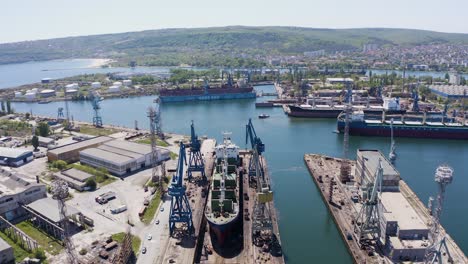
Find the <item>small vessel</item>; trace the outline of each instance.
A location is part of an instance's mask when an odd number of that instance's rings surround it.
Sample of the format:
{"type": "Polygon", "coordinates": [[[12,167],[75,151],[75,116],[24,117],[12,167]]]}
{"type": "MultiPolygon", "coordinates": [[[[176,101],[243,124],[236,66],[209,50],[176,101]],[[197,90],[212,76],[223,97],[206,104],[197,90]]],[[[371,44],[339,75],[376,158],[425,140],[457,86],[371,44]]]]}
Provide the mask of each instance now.
{"type": "Polygon", "coordinates": [[[47,104],[51,102],[50,100],[41,100],[37,103],[40,104],[47,104]]]}
{"type": "Polygon", "coordinates": [[[271,117],[268,115],[263,113],[258,116],[260,119],[265,119],[271,117]]]}
{"type": "Polygon", "coordinates": [[[239,147],[230,141],[230,133],[224,133],[224,139],[222,144],[215,147],[216,161],[216,166],[212,177],[210,190],[208,196],[208,202],[205,211],[205,216],[209,224],[210,233],[214,234],[215,241],[212,241],[212,244],[223,245],[226,240],[231,240],[232,231],[236,226],[239,221],[239,188],[238,167],[240,166],[239,151],[239,147]]]}

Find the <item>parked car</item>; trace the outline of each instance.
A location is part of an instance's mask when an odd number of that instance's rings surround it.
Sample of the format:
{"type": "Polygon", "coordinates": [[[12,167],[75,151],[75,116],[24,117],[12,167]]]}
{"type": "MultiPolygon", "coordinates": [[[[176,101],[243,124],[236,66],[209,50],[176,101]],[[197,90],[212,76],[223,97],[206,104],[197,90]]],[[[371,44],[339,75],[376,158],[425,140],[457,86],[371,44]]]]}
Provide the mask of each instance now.
{"type": "Polygon", "coordinates": [[[142,250],[142,254],[145,254],[147,250],[146,247],[143,247],[142,250]]]}

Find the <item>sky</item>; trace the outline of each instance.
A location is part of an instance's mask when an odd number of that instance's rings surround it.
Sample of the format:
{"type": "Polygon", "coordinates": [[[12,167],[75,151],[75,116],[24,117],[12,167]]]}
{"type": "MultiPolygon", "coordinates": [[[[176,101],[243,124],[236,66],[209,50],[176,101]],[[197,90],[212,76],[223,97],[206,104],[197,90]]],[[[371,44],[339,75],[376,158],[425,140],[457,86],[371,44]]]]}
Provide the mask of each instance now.
{"type": "Polygon", "coordinates": [[[5,0],[0,2],[0,43],[73,36],[90,35],[167,28],[186,28],[236,25],[255,26],[292,26],[322,28],[351,28],[374,27],[421,29],[455,33],[468,33],[468,0],[304,0],[238,0],[234,1],[204,0],[191,1],[185,0],[72,0],[5,0]]]}

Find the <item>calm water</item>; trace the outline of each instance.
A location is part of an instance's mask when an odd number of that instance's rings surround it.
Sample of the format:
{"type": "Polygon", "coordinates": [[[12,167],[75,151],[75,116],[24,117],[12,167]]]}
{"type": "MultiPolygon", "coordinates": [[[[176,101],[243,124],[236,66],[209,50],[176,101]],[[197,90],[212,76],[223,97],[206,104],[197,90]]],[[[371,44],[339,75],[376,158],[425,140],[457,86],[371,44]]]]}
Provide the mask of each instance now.
{"type": "MultiPolygon", "coordinates": [[[[163,130],[186,134],[190,133],[190,121],[194,120],[197,133],[222,140],[221,131],[233,131],[233,138],[239,146],[245,147],[245,126],[249,118],[253,118],[256,131],[266,145],[265,155],[269,164],[276,204],[279,212],[281,237],[288,263],[338,263],[350,263],[351,259],[325,206],[303,162],[303,154],[308,153],[321,153],[334,156],[340,156],[342,152],[342,136],[332,132],[335,128],[335,119],[292,119],[287,117],[280,108],[266,108],[256,109],[254,105],[255,99],[250,100],[201,102],[163,105],[163,130]],[[262,113],[270,114],[270,118],[261,120],[256,117],[262,113]]],[[[468,174],[468,142],[464,141],[397,139],[398,160],[396,166],[402,176],[425,203],[437,190],[433,178],[434,171],[439,164],[445,162],[453,166],[455,171],[453,184],[448,187],[447,200],[442,219],[443,224],[464,251],[468,253],[468,228],[460,228],[468,222],[468,211],[467,198],[468,174]]],[[[141,97],[139,98],[111,99],[102,101],[102,115],[104,124],[115,124],[133,127],[134,121],[138,119],[139,126],[149,128],[145,112],[147,107],[151,105],[153,97],[141,97]]],[[[350,152],[354,156],[357,148],[380,149],[387,155],[390,145],[388,139],[376,138],[350,137],[350,152]]],[[[16,111],[25,112],[32,110],[34,114],[56,116],[58,106],[63,108],[63,101],[41,105],[37,104],[19,103],[12,104],[16,111]]],[[[69,109],[75,120],[92,121],[92,108],[89,102],[72,102],[69,109]]],[[[256,88],[265,92],[274,91],[271,85],[256,88]]]]}
{"type": "Polygon", "coordinates": [[[50,78],[55,79],[69,77],[84,74],[120,72],[156,73],[169,73],[169,67],[146,67],[124,68],[117,67],[115,68],[106,68],[94,67],[95,59],[69,59],[67,60],[60,60],[44,61],[12,64],[0,65],[0,89],[5,88],[13,87],[21,85],[39,82],[44,78],[50,78]]]}

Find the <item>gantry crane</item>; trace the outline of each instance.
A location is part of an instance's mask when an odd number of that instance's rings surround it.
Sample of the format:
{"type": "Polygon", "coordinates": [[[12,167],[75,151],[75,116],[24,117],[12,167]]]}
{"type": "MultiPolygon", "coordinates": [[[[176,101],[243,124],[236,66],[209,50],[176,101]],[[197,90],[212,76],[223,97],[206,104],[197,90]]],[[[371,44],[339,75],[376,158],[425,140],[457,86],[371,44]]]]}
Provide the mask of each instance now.
{"type": "Polygon", "coordinates": [[[252,177],[257,175],[257,168],[259,172],[261,177],[263,178],[263,166],[260,159],[261,154],[265,151],[265,145],[264,145],[259,137],[257,137],[255,130],[252,123],[251,119],[249,119],[249,123],[246,126],[246,145],[250,141],[253,154],[250,159],[249,166],[249,179],[252,179],[252,177]]]}
{"type": "Polygon", "coordinates": [[[169,223],[170,235],[172,236],[176,228],[176,224],[180,223],[184,225],[189,234],[193,233],[193,229],[192,212],[190,206],[189,201],[186,195],[186,188],[183,184],[184,168],[184,163],[186,163],[185,146],[183,143],[180,143],[179,158],[178,165],[175,173],[172,179],[170,187],[168,188],[168,192],[171,197],[171,207],[169,217],[169,223]]]}
{"type": "Polygon", "coordinates": [[[252,240],[255,245],[264,247],[265,249],[269,249],[274,241],[274,235],[271,214],[269,209],[268,202],[271,202],[273,198],[273,194],[268,183],[265,181],[264,172],[260,157],[262,152],[264,152],[265,147],[260,138],[256,134],[251,119],[249,119],[249,122],[246,127],[246,141],[250,141],[252,148],[252,154],[249,165],[249,173],[252,168],[254,173],[248,182],[256,182],[256,198],[253,210],[252,233],[252,240]]]}
{"type": "Polygon", "coordinates": [[[191,180],[192,178],[192,172],[197,172],[197,171],[201,173],[202,180],[206,180],[205,169],[203,158],[201,152],[201,145],[200,141],[195,133],[195,130],[193,121],[192,120],[191,129],[191,141],[189,158],[188,171],[188,179],[191,180]]]}
{"type": "Polygon", "coordinates": [[[379,210],[380,196],[379,196],[382,187],[383,173],[382,161],[383,160],[379,159],[378,166],[376,172],[375,178],[373,182],[368,182],[363,188],[363,200],[362,206],[356,218],[355,223],[355,231],[359,238],[359,243],[363,246],[367,245],[371,241],[377,240],[380,236],[380,215],[379,210]]]}

